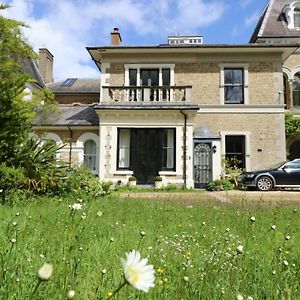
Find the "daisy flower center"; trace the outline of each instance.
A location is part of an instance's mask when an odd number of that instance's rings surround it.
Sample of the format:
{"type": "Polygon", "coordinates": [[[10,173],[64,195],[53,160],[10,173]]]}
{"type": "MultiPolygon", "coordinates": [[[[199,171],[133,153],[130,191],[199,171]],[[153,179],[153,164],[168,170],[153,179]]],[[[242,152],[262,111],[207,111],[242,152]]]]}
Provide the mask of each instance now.
{"type": "Polygon", "coordinates": [[[127,271],[131,278],[134,283],[137,283],[139,281],[138,274],[137,270],[133,269],[134,268],[129,268],[127,271]]]}

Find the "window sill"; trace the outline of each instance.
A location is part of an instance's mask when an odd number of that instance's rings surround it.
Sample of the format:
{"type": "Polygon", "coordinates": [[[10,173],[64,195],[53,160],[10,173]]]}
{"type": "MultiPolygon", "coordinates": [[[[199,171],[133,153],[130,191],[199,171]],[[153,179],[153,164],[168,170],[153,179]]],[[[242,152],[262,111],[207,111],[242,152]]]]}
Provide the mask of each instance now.
{"type": "Polygon", "coordinates": [[[129,170],[118,170],[114,172],[113,175],[132,175],[133,173],[133,171],[129,170]]]}
{"type": "Polygon", "coordinates": [[[160,171],[159,174],[161,176],[177,176],[178,175],[177,172],[173,171],[160,171]]]}

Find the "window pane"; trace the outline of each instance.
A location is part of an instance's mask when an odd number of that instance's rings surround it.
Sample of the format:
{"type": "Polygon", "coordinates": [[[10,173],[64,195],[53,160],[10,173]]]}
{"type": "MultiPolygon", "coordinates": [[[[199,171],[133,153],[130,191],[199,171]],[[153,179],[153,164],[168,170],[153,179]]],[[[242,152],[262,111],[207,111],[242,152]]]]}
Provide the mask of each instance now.
{"type": "Polygon", "coordinates": [[[293,91],[293,105],[296,106],[300,106],[300,78],[299,74],[296,74],[294,78],[293,91]]]}
{"type": "Polygon", "coordinates": [[[96,144],[93,140],[89,140],[84,143],[84,165],[88,168],[93,172],[97,171],[96,170],[96,144]]]}
{"type": "Polygon", "coordinates": [[[118,160],[118,168],[129,168],[130,160],[130,129],[119,129],[119,148],[118,155],[119,153],[118,160]]]}
{"type": "Polygon", "coordinates": [[[233,70],[234,78],[234,84],[243,84],[243,70],[241,69],[235,69],[233,70]]]}
{"type": "Polygon", "coordinates": [[[159,70],[157,69],[141,69],[140,73],[141,79],[141,85],[144,86],[154,86],[159,84],[159,70]]]}
{"type": "Polygon", "coordinates": [[[136,86],[137,84],[137,69],[129,69],[129,85],[131,85],[136,86]]]}
{"type": "Polygon", "coordinates": [[[163,169],[174,170],[175,168],[175,130],[173,129],[164,129],[162,135],[162,146],[163,144],[162,151],[162,165],[163,169]]]}
{"type": "Polygon", "coordinates": [[[163,86],[169,86],[170,84],[170,69],[162,69],[162,77],[163,83],[162,81],[163,86]]]}
{"type": "Polygon", "coordinates": [[[225,139],[225,146],[226,152],[225,157],[229,166],[232,167],[245,168],[245,136],[226,136],[225,139]]]}
{"type": "Polygon", "coordinates": [[[234,81],[233,76],[233,70],[229,69],[224,69],[224,83],[227,84],[233,84],[234,81]]]}
{"type": "Polygon", "coordinates": [[[300,14],[299,9],[298,11],[294,13],[294,27],[300,27],[300,14]]]}
{"type": "Polygon", "coordinates": [[[234,103],[232,104],[239,103],[237,104],[243,103],[243,87],[241,86],[226,86],[224,87],[225,97],[225,103],[234,103]]]}

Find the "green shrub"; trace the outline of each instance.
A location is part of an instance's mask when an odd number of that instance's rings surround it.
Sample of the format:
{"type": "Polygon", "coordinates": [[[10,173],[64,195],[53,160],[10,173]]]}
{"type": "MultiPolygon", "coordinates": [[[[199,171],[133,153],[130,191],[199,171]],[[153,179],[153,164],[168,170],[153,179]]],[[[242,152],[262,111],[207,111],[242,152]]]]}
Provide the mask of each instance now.
{"type": "Polygon", "coordinates": [[[136,181],[136,177],[134,176],[130,176],[128,180],[129,181],[136,181]]]}
{"type": "Polygon", "coordinates": [[[26,183],[27,181],[25,176],[24,175],[24,171],[21,169],[16,168],[7,166],[4,163],[0,164],[0,189],[5,189],[5,190],[22,188],[26,187],[26,183]]]}
{"type": "Polygon", "coordinates": [[[160,176],[156,176],[155,179],[155,181],[162,181],[162,177],[160,176]]]}
{"type": "Polygon", "coordinates": [[[235,185],[232,183],[227,179],[219,179],[208,183],[207,186],[207,190],[210,191],[225,191],[234,189],[235,185]]]}

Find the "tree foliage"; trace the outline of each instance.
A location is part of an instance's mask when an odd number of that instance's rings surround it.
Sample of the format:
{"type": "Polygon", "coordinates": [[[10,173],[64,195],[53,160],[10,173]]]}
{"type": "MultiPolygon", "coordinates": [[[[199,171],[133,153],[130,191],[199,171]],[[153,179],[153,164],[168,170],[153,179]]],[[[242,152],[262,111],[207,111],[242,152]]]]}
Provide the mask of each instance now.
{"type": "Polygon", "coordinates": [[[300,133],[300,118],[298,118],[294,117],[294,114],[290,113],[286,113],[285,118],[285,133],[287,137],[290,137],[295,135],[299,133],[300,133]]]}
{"type": "MultiPolygon", "coordinates": [[[[25,72],[22,67],[23,64],[36,58],[36,54],[24,36],[22,30],[28,26],[19,21],[8,19],[0,15],[0,61],[1,63],[0,74],[0,162],[9,165],[13,165],[18,153],[18,148],[27,141],[31,129],[31,125],[36,113],[42,114],[48,111],[49,107],[53,107],[55,102],[53,94],[47,89],[38,92],[34,92],[30,100],[25,100],[24,96],[26,95],[24,91],[26,82],[34,82],[30,74],[25,72]]],[[[0,11],[8,8],[8,6],[1,4],[0,11]]]]}

